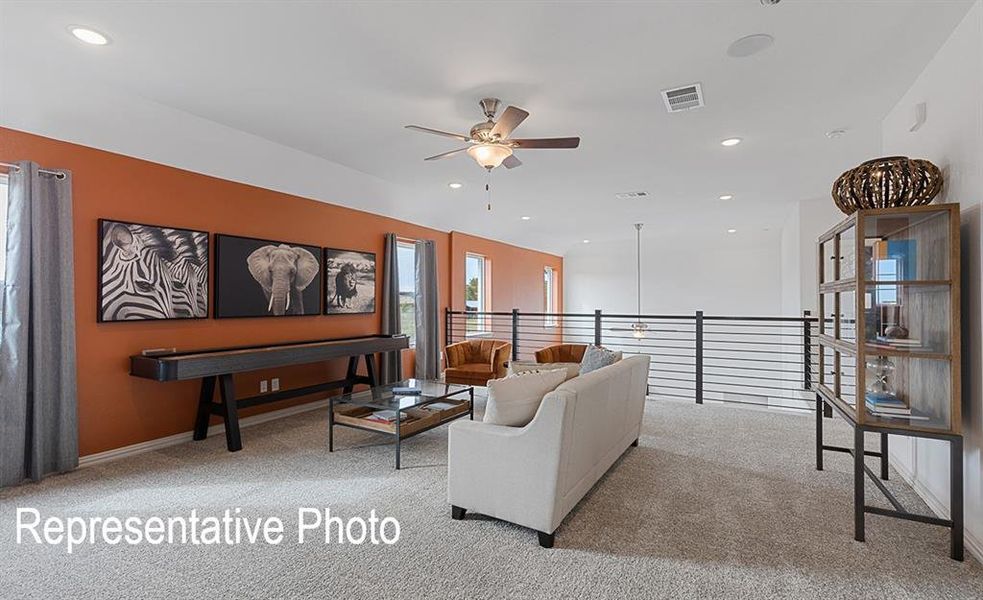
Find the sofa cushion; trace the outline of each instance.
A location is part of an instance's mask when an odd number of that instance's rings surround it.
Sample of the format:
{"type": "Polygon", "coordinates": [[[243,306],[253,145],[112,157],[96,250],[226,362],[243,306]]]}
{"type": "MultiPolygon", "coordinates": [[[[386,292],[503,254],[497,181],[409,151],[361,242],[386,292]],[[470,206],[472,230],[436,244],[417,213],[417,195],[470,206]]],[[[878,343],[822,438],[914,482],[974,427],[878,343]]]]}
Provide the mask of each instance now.
{"type": "Polygon", "coordinates": [[[530,371],[503,378],[487,381],[488,395],[483,423],[520,427],[527,425],[533,418],[538,410],[544,395],[552,391],[566,380],[567,371],[561,368],[547,371],[530,371]]]}
{"type": "Polygon", "coordinates": [[[528,361],[510,361],[508,369],[508,376],[531,371],[545,371],[562,369],[566,371],[566,380],[572,379],[580,374],[580,363],[576,362],[567,362],[539,363],[528,361]]]}
{"type": "Polygon", "coordinates": [[[603,347],[591,345],[586,350],[580,365],[580,374],[582,375],[616,363],[622,359],[622,351],[613,351],[603,347]]]}

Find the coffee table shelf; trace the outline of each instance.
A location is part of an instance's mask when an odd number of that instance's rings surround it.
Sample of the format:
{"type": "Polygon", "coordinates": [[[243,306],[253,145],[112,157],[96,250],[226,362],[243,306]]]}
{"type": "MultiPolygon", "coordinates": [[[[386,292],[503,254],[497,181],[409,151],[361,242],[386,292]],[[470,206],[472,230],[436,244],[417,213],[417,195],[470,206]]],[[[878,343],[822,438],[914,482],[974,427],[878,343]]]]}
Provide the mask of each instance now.
{"type": "Polygon", "coordinates": [[[329,451],[334,452],[333,429],[337,425],[393,436],[395,445],[395,468],[400,469],[401,441],[467,415],[473,420],[474,387],[442,383],[438,381],[421,381],[412,379],[334,397],[329,400],[329,451]],[[403,417],[386,423],[369,417],[379,410],[394,411],[403,417]],[[418,387],[422,393],[418,395],[395,395],[393,387],[418,387]],[[439,402],[451,406],[437,410],[427,407],[439,402]]]}

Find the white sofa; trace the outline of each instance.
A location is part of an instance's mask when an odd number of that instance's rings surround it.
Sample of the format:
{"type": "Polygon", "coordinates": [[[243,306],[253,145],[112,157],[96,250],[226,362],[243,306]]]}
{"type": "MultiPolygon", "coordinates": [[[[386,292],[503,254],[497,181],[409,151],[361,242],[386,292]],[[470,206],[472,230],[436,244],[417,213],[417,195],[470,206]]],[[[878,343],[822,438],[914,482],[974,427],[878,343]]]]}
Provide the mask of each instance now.
{"type": "Polygon", "coordinates": [[[632,356],[612,365],[567,381],[545,396],[536,416],[526,427],[511,427],[459,420],[450,425],[448,451],[448,497],[454,519],[462,519],[468,510],[537,530],[541,546],[552,547],[555,531],[565,517],[630,445],[637,445],[642,420],[649,367],[649,356],[632,356]]]}

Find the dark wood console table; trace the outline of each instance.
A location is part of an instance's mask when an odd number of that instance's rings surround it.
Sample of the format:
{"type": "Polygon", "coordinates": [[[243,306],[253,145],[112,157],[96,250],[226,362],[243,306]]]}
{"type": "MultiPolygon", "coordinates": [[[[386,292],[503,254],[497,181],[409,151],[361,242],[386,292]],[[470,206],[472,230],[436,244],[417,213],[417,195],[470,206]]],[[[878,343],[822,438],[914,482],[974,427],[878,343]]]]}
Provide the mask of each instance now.
{"type": "Polygon", "coordinates": [[[130,357],[132,376],[161,381],[173,381],[201,379],[201,388],[194,430],[194,440],[202,440],[206,437],[210,416],[214,414],[223,417],[228,451],[235,452],[242,448],[238,414],[238,409],[340,388],[345,393],[350,393],[356,384],[377,385],[375,353],[400,351],[409,347],[407,336],[371,335],[358,337],[291,342],[271,345],[173,352],[151,355],[135,355],[130,357]],[[236,398],[233,380],[233,374],[264,369],[320,362],[339,358],[348,358],[348,365],[344,379],[244,398],[236,398]],[[357,375],[359,358],[365,359],[366,375],[357,375]],[[219,385],[221,402],[214,402],[216,381],[219,385]]]}

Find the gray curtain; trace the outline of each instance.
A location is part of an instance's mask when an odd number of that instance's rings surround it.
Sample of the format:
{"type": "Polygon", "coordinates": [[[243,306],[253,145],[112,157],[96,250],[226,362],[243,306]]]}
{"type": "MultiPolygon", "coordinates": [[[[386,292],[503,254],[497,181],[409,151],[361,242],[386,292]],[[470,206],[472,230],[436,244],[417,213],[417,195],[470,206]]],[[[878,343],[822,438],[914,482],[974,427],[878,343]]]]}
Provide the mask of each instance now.
{"type": "Polygon", "coordinates": [[[415,373],[416,379],[437,379],[439,375],[439,361],[440,357],[439,336],[438,285],[435,242],[431,240],[416,241],[415,248],[415,315],[416,337],[415,373]]]}
{"type": "MultiPolygon", "coordinates": [[[[382,323],[382,333],[391,335],[401,333],[400,322],[399,290],[399,279],[397,253],[397,237],[395,233],[386,233],[385,240],[383,274],[382,323]]],[[[380,368],[380,383],[390,383],[402,380],[402,370],[399,352],[383,353],[380,368]]]]}
{"type": "Polygon", "coordinates": [[[0,320],[0,487],[16,484],[28,479],[37,480],[49,473],[68,471],[78,466],[78,423],[77,414],[72,202],[70,173],[60,177],[38,173],[38,164],[21,161],[19,170],[10,172],[6,240],[6,258],[0,320]]]}

